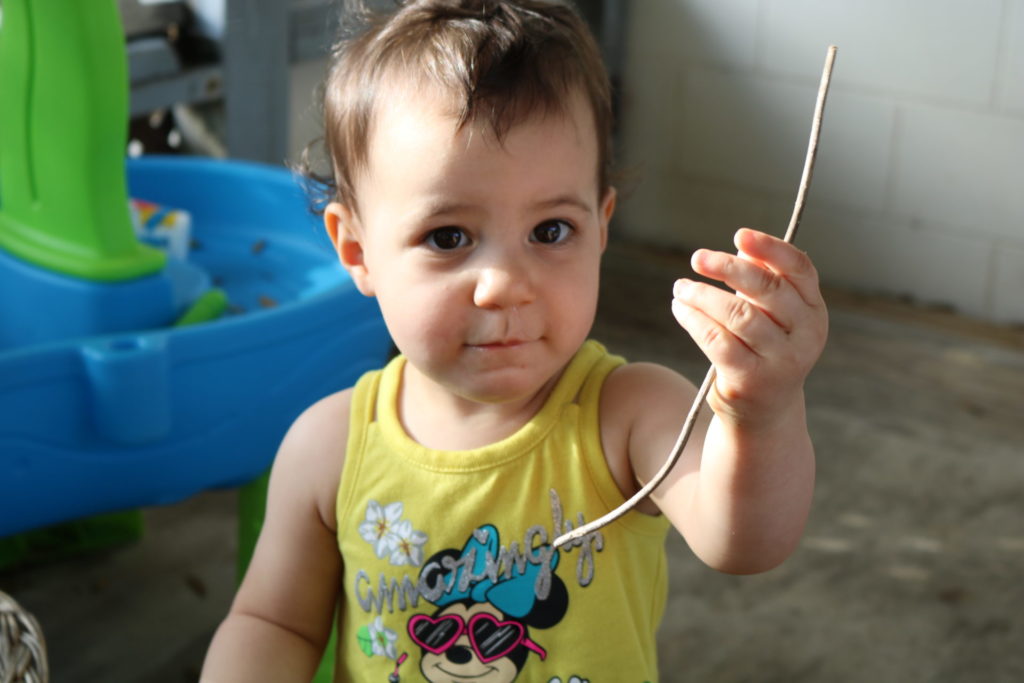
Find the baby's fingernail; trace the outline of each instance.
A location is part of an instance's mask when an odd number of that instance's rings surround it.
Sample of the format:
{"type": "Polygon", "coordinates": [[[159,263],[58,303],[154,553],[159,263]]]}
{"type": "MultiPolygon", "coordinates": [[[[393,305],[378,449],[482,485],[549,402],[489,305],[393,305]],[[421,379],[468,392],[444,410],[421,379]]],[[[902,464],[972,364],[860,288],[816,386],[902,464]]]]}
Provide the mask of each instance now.
{"type": "Polygon", "coordinates": [[[675,281],[673,289],[673,295],[677,297],[683,297],[690,289],[693,282],[685,278],[675,281]]]}

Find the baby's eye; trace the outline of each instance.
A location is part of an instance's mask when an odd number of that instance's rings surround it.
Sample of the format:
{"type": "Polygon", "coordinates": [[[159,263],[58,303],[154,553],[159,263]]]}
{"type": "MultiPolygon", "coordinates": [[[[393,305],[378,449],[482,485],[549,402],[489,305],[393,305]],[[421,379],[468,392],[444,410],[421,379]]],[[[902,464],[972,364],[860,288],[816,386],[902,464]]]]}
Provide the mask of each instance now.
{"type": "Polygon", "coordinates": [[[425,242],[432,247],[441,250],[453,250],[467,245],[470,239],[461,228],[447,226],[432,230],[427,236],[425,242]]]}
{"type": "Polygon", "coordinates": [[[563,220],[556,219],[544,222],[534,228],[530,240],[545,244],[556,244],[561,242],[569,237],[573,229],[569,223],[563,220]]]}

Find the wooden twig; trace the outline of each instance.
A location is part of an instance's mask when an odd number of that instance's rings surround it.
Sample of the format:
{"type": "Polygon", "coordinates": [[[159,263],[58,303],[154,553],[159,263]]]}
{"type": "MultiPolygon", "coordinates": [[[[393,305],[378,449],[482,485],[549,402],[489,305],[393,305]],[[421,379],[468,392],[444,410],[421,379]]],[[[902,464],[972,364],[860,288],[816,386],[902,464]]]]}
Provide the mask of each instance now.
{"type": "MultiPolygon", "coordinates": [[[[660,485],[681,457],[695,425],[699,412],[715,382],[716,372],[713,365],[706,376],[687,415],[680,433],[666,461],[652,479],[620,506],[598,519],[577,528],[556,538],[553,545],[558,548],[581,538],[615,521],[625,515],[660,485]]],[[[831,79],[832,69],[837,49],[835,45],[829,46],[819,87],[807,152],[793,212],[783,240],[790,243],[794,240],[804,209],[807,193],[812,177],[820,135],[825,103],[831,79]]]]}

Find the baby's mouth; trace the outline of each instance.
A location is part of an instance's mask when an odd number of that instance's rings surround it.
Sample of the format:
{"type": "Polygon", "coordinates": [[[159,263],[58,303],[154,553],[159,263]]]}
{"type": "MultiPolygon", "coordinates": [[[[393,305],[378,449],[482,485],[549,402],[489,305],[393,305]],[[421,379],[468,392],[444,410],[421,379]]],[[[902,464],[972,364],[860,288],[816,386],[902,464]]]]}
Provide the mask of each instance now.
{"type": "Polygon", "coordinates": [[[469,344],[472,347],[487,349],[494,349],[513,348],[527,344],[530,341],[521,339],[507,339],[505,340],[500,340],[477,343],[469,344]]]}

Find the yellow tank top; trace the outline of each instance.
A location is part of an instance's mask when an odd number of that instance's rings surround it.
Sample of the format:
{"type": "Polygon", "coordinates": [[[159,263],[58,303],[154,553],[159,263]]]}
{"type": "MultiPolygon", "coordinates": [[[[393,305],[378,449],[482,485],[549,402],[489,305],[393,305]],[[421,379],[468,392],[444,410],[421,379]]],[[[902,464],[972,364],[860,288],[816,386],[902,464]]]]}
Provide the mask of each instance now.
{"type": "Polygon", "coordinates": [[[395,358],[385,369],[363,375],[354,390],[348,447],[337,499],[338,541],[344,567],[335,681],[381,683],[430,681],[434,683],[644,683],[657,681],[655,633],[664,609],[667,587],[664,544],[668,521],[635,511],[570,548],[554,551],[550,543],[561,533],[599,516],[623,501],[601,449],[598,419],[601,387],[609,372],[624,362],[595,342],[587,342],[571,361],[540,412],[519,431],[496,443],[468,451],[434,451],[413,441],[402,429],[397,410],[404,357],[395,358]]]}

